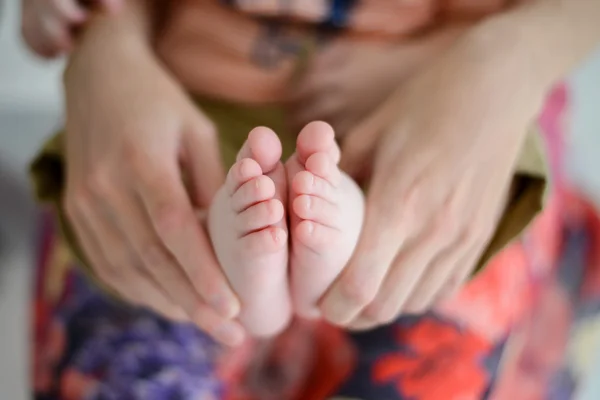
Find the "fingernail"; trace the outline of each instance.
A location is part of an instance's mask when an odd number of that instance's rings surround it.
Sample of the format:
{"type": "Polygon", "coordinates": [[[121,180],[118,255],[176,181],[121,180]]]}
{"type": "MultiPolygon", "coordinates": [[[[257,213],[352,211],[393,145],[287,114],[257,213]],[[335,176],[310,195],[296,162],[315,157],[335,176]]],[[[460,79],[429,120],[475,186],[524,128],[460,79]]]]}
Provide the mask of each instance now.
{"type": "Polygon", "coordinates": [[[240,311],[240,306],[239,302],[236,298],[232,298],[228,296],[221,295],[212,301],[212,304],[215,310],[223,317],[227,319],[231,319],[236,317],[240,311]]]}
{"type": "Polygon", "coordinates": [[[342,326],[349,322],[353,318],[350,316],[348,316],[348,312],[346,308],[346,303],[344,298],[338,291],[334,289],[330,295],[322,301],[320,308],[324,318],[329,322],[335,325],[342,326]]]}
{"type": "Polygon", "coordinates": [[[245,333],[242,327],[235,322],[232,321],[223,323],[220,327],[216,329],[215,334],[215,338],[222,343],[228,346],[233,347],[240,345],[244,341],[245,333]]]}

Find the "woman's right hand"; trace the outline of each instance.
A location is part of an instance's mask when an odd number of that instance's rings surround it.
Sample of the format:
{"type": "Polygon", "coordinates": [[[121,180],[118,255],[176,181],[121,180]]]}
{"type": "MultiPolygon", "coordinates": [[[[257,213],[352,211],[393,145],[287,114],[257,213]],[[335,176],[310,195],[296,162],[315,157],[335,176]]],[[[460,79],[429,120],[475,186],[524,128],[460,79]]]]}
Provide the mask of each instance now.
{"type": "Polygon", "coordinates": [[[65,74],[67,120],[66,133],[67,182],[64,203],[67,215],[94,272],[100,280],[132,303],[148,307],[172,319],[190,320],[220,341],[233,346],[243,339],[242,327],[231,319],[239,312],[240,304],[216,261],[210,242],[195,211],[208,206],[214,194],[224,180],[215,127],[198,110],[177,84],[159,64],[150,50],[126,39],[106,45],[105,37],[97,37],[95,42],[77,49],[65,74]],[[184,186],[183,175],[189,185],[184,186]]]}

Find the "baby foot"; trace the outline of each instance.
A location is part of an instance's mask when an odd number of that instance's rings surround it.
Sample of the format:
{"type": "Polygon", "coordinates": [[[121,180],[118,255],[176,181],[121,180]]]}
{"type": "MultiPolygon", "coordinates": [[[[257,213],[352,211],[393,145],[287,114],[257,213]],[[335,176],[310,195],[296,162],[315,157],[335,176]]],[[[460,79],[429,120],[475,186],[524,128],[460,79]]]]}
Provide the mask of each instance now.
{"type": "Polygon", "coordinates": [[[229,173],[225,184],[215,196],[208,215],[208,229],[216,255],[230,283],[242,302],[240,321],[252,336],[271,336],[281,331],[288,325],[291,315],[291,308],[287,278],[288,252],[287,230],[284,207],[287,195],[285,170],[280,160],[282,149],[280,140],[272,130],[263,127],[252,130],[229,173]]]}
{"type": "Polygon", "coordinates": [[[340,150],[335,142],[333,129],[327,124],[322,122],[314,122],[307,125],[298,136],[296,153],[287,161],[286,167],[290,188],[291,274],[291,290],[295,313],[306,318],[315,318],[319,316],[317,302],[349,261],[359,237],[364,215],[364,197],[362,191],[350,177],[340,171],[337,165],[340,157],[340,150]]]}

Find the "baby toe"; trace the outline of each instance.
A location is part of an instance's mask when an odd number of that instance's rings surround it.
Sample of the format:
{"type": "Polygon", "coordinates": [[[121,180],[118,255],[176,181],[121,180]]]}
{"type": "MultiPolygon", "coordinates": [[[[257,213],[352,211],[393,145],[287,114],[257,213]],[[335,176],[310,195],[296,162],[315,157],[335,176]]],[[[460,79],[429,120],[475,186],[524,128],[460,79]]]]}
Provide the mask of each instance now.
{"type": "Polygon", "coordinates": [[[231,198],[231,203],[232,209],[236,212],[241,212],[256,204],[273,198],[275,194],[275,185],[272,179],[264,175],[260,175],[242,184],[234,193],[231,198]]]}
{"type": "Polygon", "coordinates": [[[267,228],[249,233],[249,234],[241,238],[239,244],[240,244],[239,248],[243,255],[250,257],[262,255],[266,253],[274,253],[280,250],[287,245],[287,234],[285,230],[278,227],[271,226],[267,228]]]}
{"type": "Polygon", "coordinates": [[[256,204],[238,214],[236,220],[236,227],[241,236],[260,230],[275,224],[282,220],[284,213],[283,203],[276,199],[271,199],[256,204]]]}
{"type": "Polygon", "coordinates": [[[341,171],[326,153],[315,153],[307,159],[305,166],[306,170],[324,179],[337,188],[341,180],[341,171]]]}
{"type": "Polygon", "coordinates": [[[252,179],[262,175],[262,170],[259,164],[254,159],[246,158],[238,161],[229,170],[226,180],[226,187],[229,195],[231,196],[245,183],[252,179]]]}
{"type": "Polygon", "coordinates": [[[301,219],[310,220],[320,224],[335,228],[339,226],[339,209],[336,205],[316,196],[310,195],[300,195],[294,199],[292,206],[294,213],[301,219]]]}
{"type": "Polygon", "coordinates": [[[326,180],[308,171],[301,171],[292,179],[292,188],[295,193],[300,194],[313,195],[321,198],[333,203],[337,202],[337,196],[338,192],[332,184],[326,180]]]}

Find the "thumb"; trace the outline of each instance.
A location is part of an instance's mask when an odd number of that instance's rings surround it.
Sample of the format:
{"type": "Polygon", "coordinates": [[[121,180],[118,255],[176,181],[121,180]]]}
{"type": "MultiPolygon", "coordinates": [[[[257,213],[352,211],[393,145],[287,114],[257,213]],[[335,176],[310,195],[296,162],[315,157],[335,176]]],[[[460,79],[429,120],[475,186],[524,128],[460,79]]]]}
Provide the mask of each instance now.
{"type": "Polygon", "coordinates": [[[209,126],[199,126],[184,135],[181,155],[183,174],[192,202],[196,207],[205,208],[209,206],[214,196],[225,180],[225,171],[218,141],[218,135],[215,129],[209,126]]]}
{"type": "Polygon", "coordinates": [[[391,121],[388,110],[390,108],[386,103],[372,113],[354,128],[350,130],[341,143],[342,157],[340,163],[340,168],[357,180],[367,178],[370,173],[376,149],[380,139],[391,121]]]}

